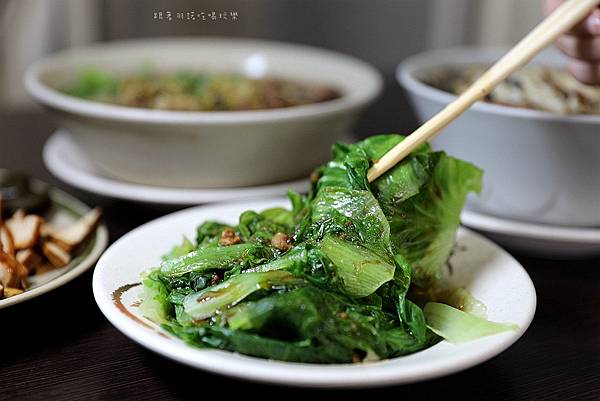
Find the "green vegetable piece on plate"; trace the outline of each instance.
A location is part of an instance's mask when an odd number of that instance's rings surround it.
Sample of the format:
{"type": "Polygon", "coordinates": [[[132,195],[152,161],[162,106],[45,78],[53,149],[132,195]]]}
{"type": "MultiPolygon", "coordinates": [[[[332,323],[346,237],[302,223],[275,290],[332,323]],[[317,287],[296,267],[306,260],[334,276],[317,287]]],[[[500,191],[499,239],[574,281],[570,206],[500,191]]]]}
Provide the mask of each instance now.
{"type": "MultiPolygon", "coordinates": [[[[432,159],[426,163],[415,163],[410,159],[404,161],[390,172],[391,176],[401,173],[405,167],[402,163],[411,163],[413,169],[424,169],[420,171],[415,171],[413,180],[422,182],[418,193],[405,199],[386,196],[380,191],[377,195],[390,222],[391,240],[396,250],[407,258],[413,268],[413,282],[422,287],[426,287],[436,282],[451,253],[456,241],[456,233],[460,223],[460,214],[469,192],[480,192],[482,172],[471,164],[448,156],[443,152],[432,154],[432,159]],[[431,171],[428,179],[424,181],[420,176],[427,168],[431,171]],[[427,167],[431,162],[435,165],[427,167]]],[[[385,174],[382,179],[387,179],[385,174]]]]}
{"type": "Polygon", "coordinates": [[[391,280],[394,276],[395,267],[394,264],[385,258],[363,247],[343,240],[334,236],[328,235],[321,242],[321,248],[324,253],[331,261],[335,267],[334,270],[340,281],[344,293],[354,297],[365,297],[375,292],[382,284],[391,280]]]}
{"type": "Polygon", "coordinates": [[[302,283],[302,280],[294,277],[291,273],[284,271],[268,271],[270,272],[250,273],[242,273],[216,285],[208,288],[199,292],[190,294],[185,297],[183,304],[185,312],[195,320],[201,320],[212,316],[222,309],[235,305],[254,292],[263,289],[267,290],[275,288],[283,288],[289,285],[297,285],[302,283]]]}
{"type": "Polygon", "coordinates": [[[499,323],[490,321],[462,311],[445,304],[440,303],[430,302],[425,305],[424,312],[428,327],[434,332],[448,341],[454,343],[464,342],[499,333],[518,329],[518,325],[511,323],[499,323]]]}
{"type": "Polygon", "coordinates": [[[263,272],[279,270],[295,271],[293,270],[301,269],[307,265],[308,261],[308,253],[305,246],[297,246],[289,251],[284,255],[267,263],[251,268],[245,270],[246,273],[251,272],[263,272]]]}
{"type": "Polygon", "coordinates": [[[168,277],[178,276],[186,273],[210,270],[224,270],[229,269],[244,262],[256,259],[260,260],[259,255],[262,247],[254,244],[238,244],[224,247],[212,247],[202,248],[179,257],[173,259],[169,259],[162,261],[160,269],[162,274],[168,277]]]}
{"type": "Polygon", "coordinates": [[[315,237],[330,233],[348,237],[375,251],[390,253],[390,229],[389,224],[376,199],[369,191],[349,189],[336,187],[326,187],[319,191],[312,203],[312,220],[315,227],[315,237]]]}
{"type": "MultiPolygon", "coordinates": [[[[367,181],[367,172],[372,163],[405,138],[400,135],[375,135],[352,145],[334,145],[332,161],[316,170],[307,196],[289,192],[291,209],[273,208],[262,211],[244,211],[234,226],[212,221],[202,223],[197,230],[196,244],[186,240],[165,256],[160,266],[143,276],[145,292],[142,307],[145,315],[194,346],[224,349],[260,357],[290,361],[322,363],[342,363],[390,358],[419,351],[445,338],[452,342],[465,341],[517,328],[512,324],[495,323],[434,301],[437,282],[455,245],[461,210],[469,193],[480,191],[482,172],[477,167],[423,145],[373,183],[367,181]],[[235,231],[236,243],[225,247],[221,240],[224,230],[235,231]],[[273,237],[280,233],[286,236],[285,247],[273,245],[273,237]]],[[[454,296],[482,314],[486,309],[462,290],[454,296]]],[[[181,75],[179,79],[196,86],[194,77],[181,75]]]]}
{"type": "Polygon", "coordinates": [[[169,300],[169,291],[167,287],[160,278],[160,271],[155,269],[143,274],[142,281],[144,293],[140,307],[140,311],[144,316],[157,323],[166,323],[174,311],[174,307],[169,300]]]}
{"type": "Polygon", "coordinates": [[[170,252],[162,257],[163,260],[167,260],[172,259],[183,256],[193,251],[195,248],[194,244],[186,237],[184,236],[180,245],[174,246],[170,252]]]}

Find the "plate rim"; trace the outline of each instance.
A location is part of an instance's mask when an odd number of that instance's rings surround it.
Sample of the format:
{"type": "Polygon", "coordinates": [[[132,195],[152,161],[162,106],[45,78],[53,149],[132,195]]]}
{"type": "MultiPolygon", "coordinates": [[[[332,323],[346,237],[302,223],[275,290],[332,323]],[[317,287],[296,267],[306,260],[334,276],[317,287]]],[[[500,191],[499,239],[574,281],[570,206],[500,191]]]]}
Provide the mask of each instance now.
{"type": "MultiPolygon", "coordinates": [[[[66,284],[82,274],[94,265],[108,245],[109,236],[107,227],[102,223],[95,229],[95,241],[91,250],[74,266],[70,270],[43,284],[30,290],[27,290],[20,294],[4,299],[0,300],[0,309],[12,306],[40,296],[66,284]]],[[[82,214],[92,209],[89,206],[75,197],[56,187],[48,187],[52,197],[62,198],[69,205],[62,205],[75,209],[82,214]]],[[[57,202],[53,198],[52,202],[57,202]]]]}
{"type": "MultiPolygon", "coordinates": [[[[272,384],[320,388],[360,388],[415,382],[448,375],[472,367],[493,357],[507,349],[523,335],[531,323],[535,314],[537,298],[533,282],[521,264],[510,254],[488,239],[464,227],[459,228],[464,234],[473,236],[487,245],[493,247],[496,252],[512,261],[526,280],[527,296],[530,300],[531,306],[517,331],[497,335],[495,344],[467,358],[463,357],[457,362],[453,359],[448,360],[432,369],[424,371],[405,372],[400,376],[388,372],[384,375],[373,376],[368,374],[368,369],[374,365],[328,365],[302,364],[277,361],[237,354],[233,352],[210,349],[198,349],[188,345],[176,338],[163,339],[160,335],[138,324],[133,324],[128,317],[114,310],[115,306],[110,294],[103,294],[102,289],[101,276],[106,268],[103,260],[110,258],[111,252],[138,232],[145,229],[148,225],[170,219],[175,215],[189,213],[200,210],[208,210],[250,203],[264,203],[267,208],[275,202],[282,202],[284,198],[268,198],[268,199],[229,203],[225,205],[199,206],[178,211],[161,217],[138,227],[123,236],[112,245],[99,260],[92,282],[94,297],[101,311],[113,326],[128,338],[150,350],[177,362],[215,374],[272,384]],[[300,369],[285,369],[285,365],[317,367],[323,371],[342,369],[346,371],[357,370],[350,383],[344,374],[334,379],[331,374],[308,378],[297,374],[300,369]],[[246,363],[236,367],[238,357],[250,359],[255,369],[247,369],[246,363]],[[189,349],[205,352],[204,358],[197,358],[197,354],[189,349]],[[280,367],[274,377],[272,369],[280,367]],[[265,374],[266,369],[270,369],[270,375],[265,374]]],[[[442,341],[433,347],[447,343],[442,341]]],[[[389,360],[379,362],[385,365],[389,360]]]]}
{"type": "Polygon", "coordinates": [[[92,193],[120,199],[153,204],[184,205],[195,205],[201,203],[247,199],[254,199],[267,196],[273,196],[289,189],[302,190],[308,187],[309,179],[305,178],[278,183],[249,187],[223,188],[173,188],[147,185],[128,182],[81,169],[60,157],[60,148],[62,144],[69,141],[66,129],[62,128],[53,132],[43,146],[42,157],[45,165],[52,174],[68,184],[92,193]]]}
{"type": "Polygon", "coordinates": [[[588,227],[565,226],[533,223],[495,216],[471,210],[464,209],[461,214],[461,223],[473,229],[496,234],[508,235],[537,240],[557,242],[557,241],[578,244],[600,244],[600,228],[588,227]]]}

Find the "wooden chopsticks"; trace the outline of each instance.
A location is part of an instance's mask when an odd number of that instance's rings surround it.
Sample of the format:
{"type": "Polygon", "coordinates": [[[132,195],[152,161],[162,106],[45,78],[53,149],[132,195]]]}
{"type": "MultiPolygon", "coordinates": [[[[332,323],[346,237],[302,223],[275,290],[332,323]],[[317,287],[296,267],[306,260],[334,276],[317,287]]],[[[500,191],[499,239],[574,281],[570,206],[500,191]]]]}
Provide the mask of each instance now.
{"type": "Polygon", "coordinates": [[[394,166],[421,144],[431,139],[472,105],[483,98],[489,93],[501,82],[514,72],[530,61],[534,56],[557,39],[562,34],[566,32],[587,15],[600,4],[600,0],[568,0],[559,7],[531,31],[455,100],[449,104],[437,114],[423,124],[404,140],[389,151],[368,170],[368,181],[372,182],[394,166]]]}

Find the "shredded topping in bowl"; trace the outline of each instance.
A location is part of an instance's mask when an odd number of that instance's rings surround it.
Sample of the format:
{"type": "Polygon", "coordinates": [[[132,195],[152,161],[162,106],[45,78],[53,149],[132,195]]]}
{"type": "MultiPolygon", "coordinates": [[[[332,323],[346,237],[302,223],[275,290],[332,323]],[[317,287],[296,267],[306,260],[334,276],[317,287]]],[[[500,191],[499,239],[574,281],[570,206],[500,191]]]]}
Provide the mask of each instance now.
{"type": "MultiPolygon", "coordinates": [[[[539,65],[535,65],[526,68],[512,75],[485,98],[487,102],[510,106],[540,110],[560,114],[600,114],[600,87],[586,85],[576,80],[568,71],[539,65]]],[[[422,81],[439,89],[455,94],[460,94],[487,70],[486,66],[480,65],[476,65],[461,69],[447,70],[430,76],[422,81]]]]}
{"type": "Polygon", "coordinates": [[[149,72],[143,72],[119,78],[99,70],[87,70],[82,73],[77,82],[62,89],[63,93],[90,100],[130,107],[166,110],[189,111],[234,111],[282,108],[323,102],[339,98],[342,94],[335,88],[327,85],[302,83],[276,78],[252,79],[239,74],[211,73],[184,71],[168,74],[149,72]]]}

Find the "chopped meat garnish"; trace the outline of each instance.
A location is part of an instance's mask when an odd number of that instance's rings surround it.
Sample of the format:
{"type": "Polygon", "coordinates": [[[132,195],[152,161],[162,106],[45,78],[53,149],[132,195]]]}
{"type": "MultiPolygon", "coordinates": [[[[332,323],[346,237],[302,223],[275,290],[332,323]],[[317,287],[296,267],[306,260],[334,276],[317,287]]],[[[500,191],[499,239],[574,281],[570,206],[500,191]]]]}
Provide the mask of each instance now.
{"type": "Polygon", "coordinates": [[[241,243],[241,239],[236,233],[233,229],[228,228],[223,231],[220,239],[219,240],[219,245],[224,246],[228,246],[241,243]]]}
{"type": "Polygon", "coordinates": [[[322,102],[339,98],[339,94],[334,88],[328,87],[323,86],[321,87],[315,87],[310,93],[317,102],[322,102]]]}
{"type": "Polygon", "coordinates": [[[274,235],[271,240],[271,245],[276,248],[283,251],[286,251],[292,248],[292,237],[284,233],[279,232],[274,235]]]}
{"type": "Polygon", "coordinates": [[[212,274],[211,278],[210,285],[213,286],[219,283],[220,279],[218,275],[216,274],[212,274]]]}

